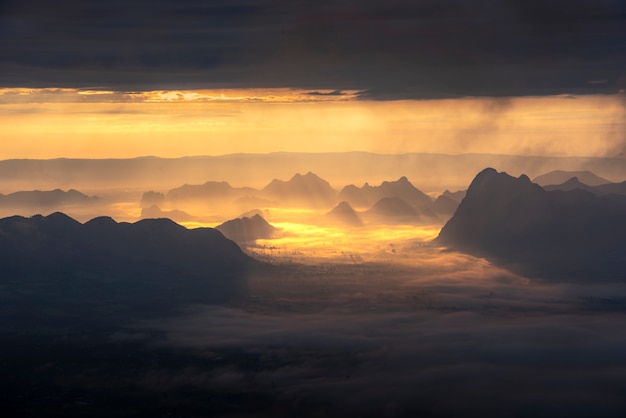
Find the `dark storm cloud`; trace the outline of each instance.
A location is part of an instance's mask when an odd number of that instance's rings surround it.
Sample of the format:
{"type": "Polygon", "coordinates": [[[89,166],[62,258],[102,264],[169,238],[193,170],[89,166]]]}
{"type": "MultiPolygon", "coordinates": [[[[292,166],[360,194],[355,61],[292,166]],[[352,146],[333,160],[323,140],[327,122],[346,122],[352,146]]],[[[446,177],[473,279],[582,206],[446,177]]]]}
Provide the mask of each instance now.
{"type": "Polygon", "coordinates": [[[385,99],[477,95],[496,95],[574,93],[613,93],[626,71],[626,5],[619,0],[583,1],[548,0],[412,1],[337,1],[217,0],[208,2],[176,1],[77,1],[14,0],[2,2],[0,38],[0,84],[7,86],[92,86],[119,89],[222,87],[283,87],[367,90],[363,98],[385,99]]]}

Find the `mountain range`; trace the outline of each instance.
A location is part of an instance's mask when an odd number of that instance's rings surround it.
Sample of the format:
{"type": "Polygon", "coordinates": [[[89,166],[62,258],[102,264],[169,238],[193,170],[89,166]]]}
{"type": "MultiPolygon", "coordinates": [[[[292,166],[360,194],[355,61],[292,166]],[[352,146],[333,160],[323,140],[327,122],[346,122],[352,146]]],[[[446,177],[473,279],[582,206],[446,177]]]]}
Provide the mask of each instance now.
{"type": "Polygon", "coordinates": [[[216,230],[211,228],[187,229],[167,219],[150,219],[132,223],[118,223],[109,217],[101,217],[82,224],[61,213],[54,213],[46,217],[38,215],[28,218],[16,216],[0,219],[0,274],[2,285],[24,295],[24,300],[58,306],[65,304],[80,303],[83,309],[112,304],[158,310],[180,303],[210,303],[244,296],[246,291],[245,271],[254,261],[242,252],[239,247],[216,230]]]}
{"type": "Polygon", "coordinates": [[[626,182],[616,183],[607,183],[594,186],[588,184],[580,181],[577,177],[573,177],[563,183],[559,184],[554,184],[543,186],[544,189],[548,191],[560,190],[564,191],[577,190],[575,189],[584,190],[599,195],[608,195],[613,194],[622,195],[626,195],[626,182]]]}
{"type": "Polygon", "coordinates": [[[72,189],[65,191],[58,189],[47,191],[36,190],[28,191],[19,191],[4,195],[0,193],[0,206],[5,207],[35,207],[42,208],[59,207],[67,205],[83,205],[96,202],[99,198],[88,196],[76,190],[72,189]]]}
{"type": "MultiPolygon", "coordinates": [[[[274,178],[284,178],[302,170],[314,172],[336,184],[349,184],[368,179],[376,181],[403,176],[420,180],[420,187],[426,190],[456,189],[466,186],[478,171],[487,166],[494,166],[512,173],[525,173],[536,176],[554,169],[577,171],[590,170],[604,178],[626,180],[626,166],[623,159],[613,158],[539,157],[532,156],[481,154],[466,154],[458,155],[417,153],[395,154],[377,154],[361,152],[339,153],[295,153],[239,154],[174,158],[143,157],[128,159],[88,159],[8,160],[0,161],[0,183],[9,190],[24,190],[36,185],[45,189],[64,188],[86,189],[135,187],[149,190],[157,187],[172,188],[182,184],[199,184],[209,179],[222,179],[234,184],[244,184],[254,187],[261,187],[274,178]]],[[[551,184],[562,183],[565,179],[551,184]]]]}
{"type": "Polygon", "coordinates": [[[588,170],[576,171],[554,170],[536,177],[532,181],[537,184],[544,186],[564,183],[565,182],[574,177],[578,178],[580,182],[590,186],[597,186],[603,184],[611,183],[611,181],[601,177],[588,170]]]}
{"type": "Polygon", "coordinates": [[[489,168],[479,173],[472,182],[464,199],[453,216],[442,229],[435,242],[443,245],[478,256],[485,257],[523,274],[549,279],[572,280],[623,280],[626,267],[626,197],[618,195],[601,196],[582,190],[560,191],[547,191],[524,175],[516,178],[489,168]]]}

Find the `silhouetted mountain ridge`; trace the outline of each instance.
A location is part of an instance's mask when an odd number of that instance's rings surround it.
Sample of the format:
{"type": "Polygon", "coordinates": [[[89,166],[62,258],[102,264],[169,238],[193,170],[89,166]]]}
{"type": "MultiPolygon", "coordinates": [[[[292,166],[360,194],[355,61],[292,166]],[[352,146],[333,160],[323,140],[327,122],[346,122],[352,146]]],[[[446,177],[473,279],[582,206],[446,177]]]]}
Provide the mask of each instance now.
{"type": "Polygon", "coordinates": [[[464,199],[453,216],[440,232],[437,242],[468,253],[489,258],[523,273],[548,278],[597,280],[604,279],[623,279],[623,272],[626,267],[626,198],[617,195],[599,196],[583,190],[561,191],[547,191],[530,181],[526,175],[515,178],[488,168],[479,173],[471,184],[464,199]]]}
{"type": "Polygon", "coordinates": [[[332,210],[326,213],[326,220],[332,223],[337,223],[342,225],[351,226],[359,226],[363,224],[359,216],[356,212],[350,205],[347,201],[342,201],[335,206],[332,210]]]}
{"type": "Polygon", "coordinates": [[[159,304],[170,305],[177,302],[194,303],[214,302],[242,296],[245,292],[245,270],[254,261],[244,254],[235,243],[225,238],[219,231],[209,228],[187,229],[168,219],[148,219],[133,223],[118,223],[111,218],[99,217],[83,224],[61,213],[55,213],[48,216],[14,217],[0,219],[0,269],[3,277],[22,280],[25,286],[32,282],[39,283],[37,293],[44,290],[57,294],[60,300],[69,296],[59,289],[70,289],[76,300],[84,301],[97,296],[93,293],[97,290],[99,300],[127,304],[159,304]]]}
{"type": "Polygon", "coordinates": [[[575,171],[555,170],[533,178],[533,182],[543,186],[559,184],[564,183],[574,177],[578,178],[580,182],[589,186],[594,186],[611,183],[611,181],[601,177],[588,170],[575,171]]]}
{"type": "Polygon", "coordinates": [[[0,206],[9,207],[37,207],[41,208],[58,207],[66,205],[88,204],[97,201],[98,197],[90,197],[76,190],[72,189],[65,191],[58,189],[47,191],[36,190],[28,191],[19,191],[5,195],[0,194],[0,206]]]}
{"type": "Polygon", "coordinates": [[[316,207],[326,207],[334,204],[337,196],[337,192],[329,183],[312,172],[302,175],[297,172],[290,180],[286,181],[275,179],[262,189],[262,196],[268,198],[273,199],[283,204],[292,204],[316,207]]]}

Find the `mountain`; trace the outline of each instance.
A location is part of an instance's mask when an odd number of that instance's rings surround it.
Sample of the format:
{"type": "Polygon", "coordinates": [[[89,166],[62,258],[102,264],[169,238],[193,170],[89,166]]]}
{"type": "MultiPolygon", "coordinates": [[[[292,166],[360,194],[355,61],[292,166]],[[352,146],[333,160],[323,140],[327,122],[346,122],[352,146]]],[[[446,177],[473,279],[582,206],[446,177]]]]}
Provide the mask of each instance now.
{"type": "Polygon", "coordinates": [[[227,237],[238,243],[243,243],[253,241],[259,239],[270,239],[277,233],[276,228],[267,222],[261,215],[257,214],[251,217],[243,217],[227,221],[222,224],[217,226],[216,229],[223,233],[227,237]]]}
{"type": "Polygon", "coordinates": [[[464,199],[453,216],[440,232],[436,242],[477,256],[485,257],[523,274],[549,279],[554,278],[562,280],[623,280],[626,267],[626,197],[615,195],[599,196],[583,190],[559,191],[546,191],[523,174],[519,179],[489,168],[479,173],[472,182],[464,199]]]}
{"type": "Polygon", "coordinates": [[[275,179],[270,182],[262,191],[263,196],[277,201],[282,204],[291,204],[322,208],[332,205],[336,201],[337,191],[331,187],[329,183],[311,172],[304,175],[298,174],[294,175],[290,180],[286,181],[275,179]]]}
{"type": "Polygon", "coordinates": [[[348,202],[342,201],[330,211],[325,215],[326,220],[331,223],[335,223],[348,226],[359,226],[363,224],[359,216],[355,211],[348,202]]]}
{"type": "Polygon", "coordinates": [[[404,175],[395,181],[384,181],[378,186],[371,186],[366,182],[363,187],[359,188],[353,185],[349,185],[343,188],[339,195],[339,199],[347,202],[356,207],[367,207],[371,206],[381,199],[386,198],[399,198],[416,208],[432,208],[433,202],[431,198],[416,188],[404,175]]]}
{"type": "Polygon", "coordinates": [[[164,197],[170,202],[199,201],[209,201],[215,199],[232,199],[240,197],[258,194],[258,190],[248,187],[243,187],[239,188],[233,187],[227,182],[209,181],[201,185],[191,185],[187,184],[170,190],[164,197]]]}
{"type": "Polygon", "coordinates": [[[441,195],[452,199],[458,202],[459,203],[462,201],[466,194],[466,190],[457,191],[455,192],[450,192],[449,190],[445,190],[441,195]]]}
{"type": "MultiPolygon", "coordinates": [[[[379,181],[404,175],[420,179],[420,186],[428,190],[439,190],[443,187],[456,189],[467,185],[479,170],[490,165],[515,173],[527,173],[532,177],[553,169],[568,170],[589,170],[605,178],[626,179],[626,166],[623,158],[557,157],[481,154],[466,154],[456,155],[417,153],[393,154],[377,154],[361,152],[329,153],[281,153],[263,154],[234,154],[218,156],[200,156],[176,158],[143,157],[128,159],[88,159],[8,160],[0,161],[0,181],[5,188],[13,190],[26,190],[34,184],[41,188],[81,189],[88,188],[122,189],[130,186],[147,190],[157,187],[168,189],[185,183],[198,184],[210,179],[222,179],[235,184],[244,184],[260,188],[273,178],[285,178],[300,170],[311,171],[337,184],[348,184],[358,182],[365,178],[379,181]]],[[[562,183],[574,175],[570,175],[562,180],[549,182],[553,184],[562,183]]]]}
{"type": "Polygon", "coordinates": [[[579,181],[577,177],[573,177],[566,182],[561,184],[544,186],[544,189],[549,191],[558,190],[562,190],[567,191],[576,189],[585,190],[598,195],[610,195],[608,194],[626,195],[626,181],[621,183],[610,183],[594,186],[590,186],[579,181]]]}
{"type": "Polygon", "coordinates": [[[42,208],[59,207],[67,205],[74,205],[94,203],[99,199],[96,197],[90,197],[76,190],[72,189],[65,191],[58,189],[48,191],[42,191],[38,190],[28,191],[20,191],[4,195],[0,194],[0,206],[7,207],[35,207],[42,208]]]}
{"type": "Polygon", "coordinates": [[[460,202],[447,195],[443,194],[438,196],[434,203],[434,208],[437,213],[450,216],[456,211],[460,202]]]}
{"type": "Polygon", "coordinates": [[[578,177],[573,177],[561,184],[555,184],[543,186],[544,189],[548,191],[560,190],[564,191],[577,190],[575,189],[584,190],[592,193],[596,193],[595,188],[579,181],[578,177]]]}
{"type": "Polygon", "coordinates": [[[414,223],[415,222],[420,221],[420,217],[415,209],[399,197],[386,197],[381,199],[377,202],[369,209],[364,213],[369,217],[373,218],[377,221],[382,222],[414,223]]]}
{"type": "Polygon", "coordinates": [[[140,218],[145,219],[150,219],[167,218],[172,220],[176,222],[186,222],[191,221],[195,219],[195,217],[183,211],[179,210],[173,210],[165,211],[161,209],[156,204],[151,206],[142,208],[140,218]]]}
{"type": "Polygon", "coordinates": [[[61,213],[55,213],[45,217],[39,215],[27,218],[17,216],[0,219],[0,275],[3,286],[11,292],[23,294],[23,299],[37,307],[46,305],[51,309],[75,309],[85,315],[108,307],[123,306],[159,311],[178,304],[218,302],[245,295],[246,284],[245,275],[253,260],[244,254],[235,243],[225,238],[219,231],[209,228],[187,229],[167,219],[142,220],[133,224],[117,222],[110,218],[101,217],[82,224],[61,213]]]}
{"type": "Polygon", "coordinates": [[[595,186],[603,184],[611,183],[611,181],[601,177],[588,170],[580,171],[576,171],[554,170],[534,178],[533,182],[543,186],[560,184],[564,183],[574,177],[578,178],[579,181],[590,186],[595,186]]]}
{"type": "Polygon", "coordinates": [[[611,194],[626,195],[626,181],[619,183],[612,183],[600,185],[593,187],[594,191],[599,194],[611,194]]]}

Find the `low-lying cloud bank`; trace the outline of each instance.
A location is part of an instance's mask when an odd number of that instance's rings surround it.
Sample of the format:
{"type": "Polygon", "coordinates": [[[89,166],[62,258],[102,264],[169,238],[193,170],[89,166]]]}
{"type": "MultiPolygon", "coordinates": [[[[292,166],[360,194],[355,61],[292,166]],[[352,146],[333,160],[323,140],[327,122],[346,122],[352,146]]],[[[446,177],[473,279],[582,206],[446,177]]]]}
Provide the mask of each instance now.
{"type": "MultiPolygon", "coordinates": [[[[340,281],[350,267],[323,276],[321,266],[286,278],[272,277],[256,289],[252,280],[252,300],[246,305],[234,307],[197,307],[176,318],[139,323],[138,328],[163,331],[167,340],[150,344],[188,350],[214,367],[191,366],[182,372],[156,369],[140,383],[149,390],[181,390],[192,388],[210,393],[255,394],[272,398],[272,407],[257,413],[309,416],[434,416],[438,417],[507,416],[618,417],[626,413],[626,359],[623,355],[626,339],[623,332],[626,286],[618,284],[582,285],[542,285],[511,274],[479,261],[472,270],[428,273],[428,268],[396,269],[394,278],[386,282],[382,271],[348,277],[331,294],[321,297],[327,280],[340,281]]],[[[463,256],[450,254],[450,262],[461,264],[463,256]]]]}

